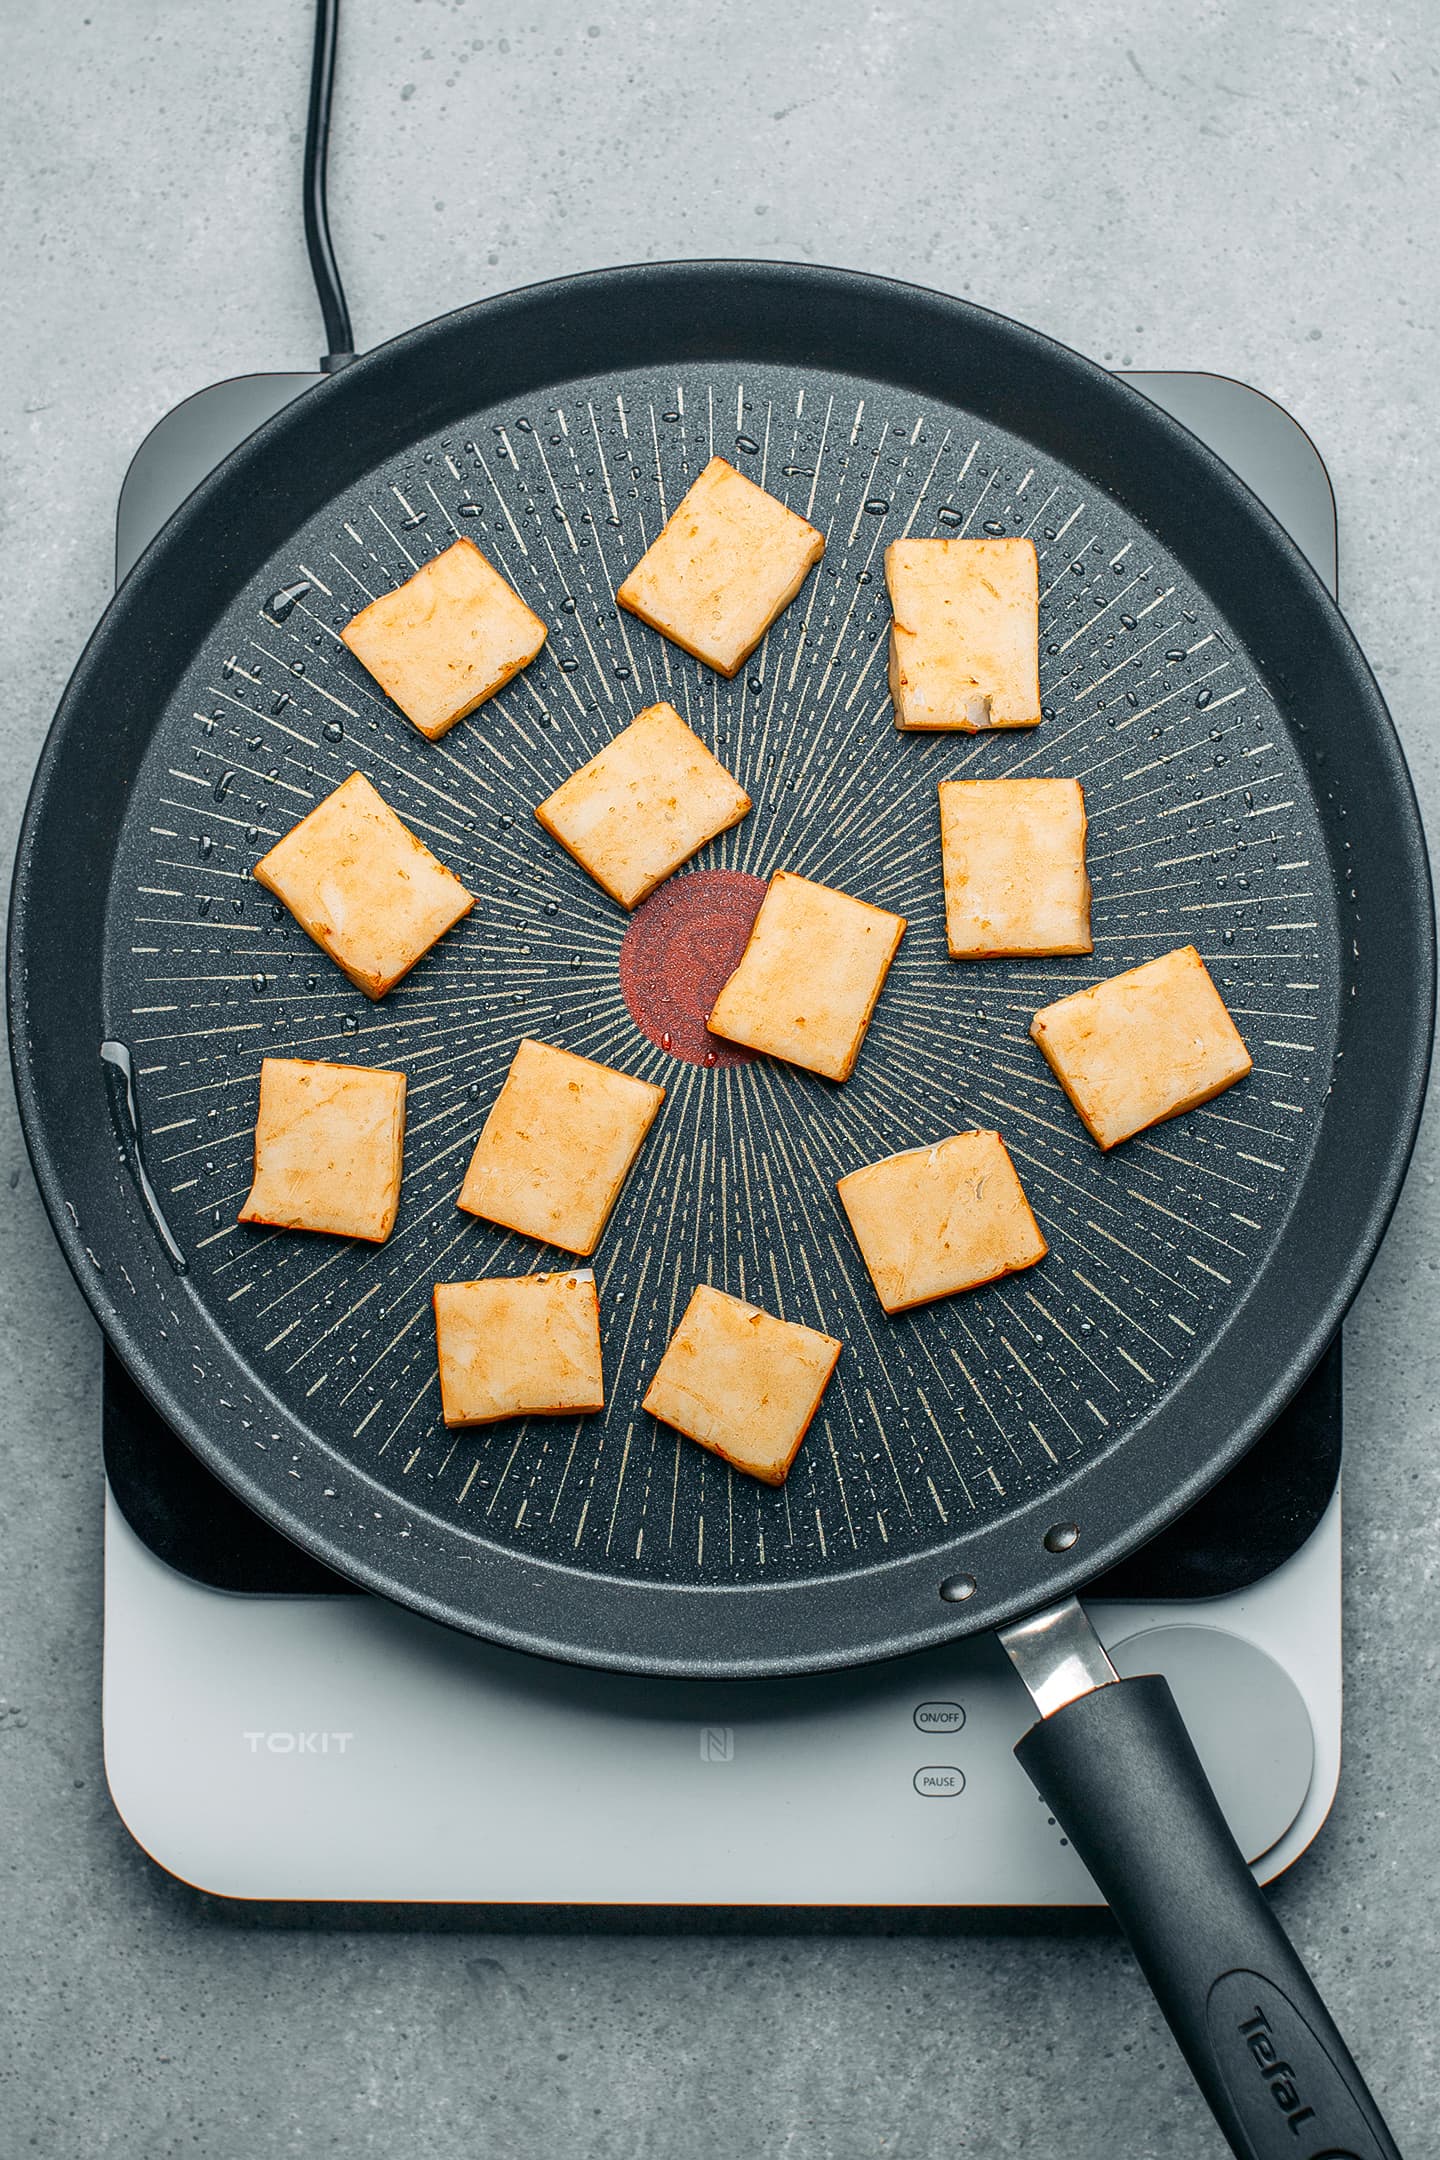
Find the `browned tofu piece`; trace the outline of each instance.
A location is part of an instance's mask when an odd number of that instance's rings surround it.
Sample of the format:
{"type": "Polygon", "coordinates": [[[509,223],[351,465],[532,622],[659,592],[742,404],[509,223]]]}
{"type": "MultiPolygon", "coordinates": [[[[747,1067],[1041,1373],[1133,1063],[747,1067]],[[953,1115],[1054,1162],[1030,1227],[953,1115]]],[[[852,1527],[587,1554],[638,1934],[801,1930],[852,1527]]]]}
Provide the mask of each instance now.
{"type": "Polygon", "coordinates": [[[970,959],[1089,953],[1091,948],[1090,887],[1085,865],[1086,816],[1081,783],[1062,777],[940,781],[939,794],[947,938],[950,957],[970,959]]]}
{"type": "Polygon", "coordinates": [[[662,703],[645,709],[590,761],[575,772],[535,810],[538,821],[622,907],[632,909],[709,840],[738,822],[751,808],[751,799],[670,704],[662,703]]]}
{"type": "Polygon", "coordinates": [[[905,919],[825,885],[782,871],[773,876],[738,966],[722,988],[707,1023],[713,1033],[841,1082],[850,1075],[906,923],[905,919]]]}
{"type": "Polygon", "coordinates": [[[516,1416],[590,1413],[604,1408],[598,1301],[593,1271],[584,1271],[435,1284],[433,1293],[443,1417],[447,1427],[481,1425],[516,1416]]]}
{"type": "Polygon", "coordinates": [[[282,901],[302,927],[367,996],[381,999],[451,927],[473,908],[474,896],[414,835],[362,774],[355,772],[326,798],[255,864],[253,876],[282,901]]]}
{"type": "Polygon", "coordinates": [[[697,1286],[643,1399],[643,1408],[745,1473],[776,1487],[784,1482],[843,1348],[842,1342],[805,1326],[781,1320],[707,1285],[697,1286]]]}
{"type": "Polygon", "coordinates": [[[1029,1030],[1093,1138],[1107,1151],[1145,1128],[1207,1102],[1250,1072],[1253,1062],[1195,947],[1187,946],[1051,1004],[1035,1014],[1029,1030]]]}
{"type": "Polygon", "coordinates": [[[238,1221],[341,1235],[379,1243],[388,1238],[396,1218],[400,1193],[407,1075],[399,1071],[305,1060],[266,1058],[261,1062],[259,1110],[255,1133],[254,1179],[238,1221]]]}
{"type": "Polygon", "coordinates": [[[953,1135],[931,1146],[908,1150],[857,1170],[838,1182],[837,1189],[881,1304],[891,1314],[991,1282],[1035,1264],[1048,1250],[1000,1134],[990,1130],[953,1135]]]}
{"type": "Polygon", "coordinates": [[[824,552],[825,538],[816,528],[718,457],[713,457],[686,493],[652,545],[621,584],[616,597],[620,605],[727,678],[735,674],[803,584],[810,569],[824,552]]]}
{"type": "Polygon", "coordinates": [[[664,1088],[548,1044],[528,1039],[519,1042],[509,1073],[483,1127],[457,1201],[463,1210],[583,1257],[593,1253],[628,1172],[665,1096],[664,1088]]]}
{"type": "Polygon", "coordinates": [[[886,573],[893,614],[889,655],[889,681],[897,727],[908,730],[957,730],[965,732],[1036,726],[1041,718],[1038,661],[1038,563],[1033,542],[1024,538],[928,538],[895,541],[886,550],[886,573]]]}
{"type": "Polygon", "coordinates": [[[538,654],[547,636],[546,626],[469,538],[462,536],[392,592],[380,595],[345,626],[340,637],[385,692],[422,734],[433,741],[495,694],[538,654]]]}

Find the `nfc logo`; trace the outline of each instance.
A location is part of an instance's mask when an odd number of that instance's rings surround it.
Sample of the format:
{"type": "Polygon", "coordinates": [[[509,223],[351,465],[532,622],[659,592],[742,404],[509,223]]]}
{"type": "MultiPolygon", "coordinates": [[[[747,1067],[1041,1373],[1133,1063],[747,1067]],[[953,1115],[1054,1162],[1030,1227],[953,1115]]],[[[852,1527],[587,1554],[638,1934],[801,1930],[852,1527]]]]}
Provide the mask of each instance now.
{"type": "Polygon", "coordinates": [[[700,1732],[699,1755],[702,1761],[727,1763],[733,1760],[735,1743],[734,1730],[728,1727],[703,1727],[700,1732]]]}

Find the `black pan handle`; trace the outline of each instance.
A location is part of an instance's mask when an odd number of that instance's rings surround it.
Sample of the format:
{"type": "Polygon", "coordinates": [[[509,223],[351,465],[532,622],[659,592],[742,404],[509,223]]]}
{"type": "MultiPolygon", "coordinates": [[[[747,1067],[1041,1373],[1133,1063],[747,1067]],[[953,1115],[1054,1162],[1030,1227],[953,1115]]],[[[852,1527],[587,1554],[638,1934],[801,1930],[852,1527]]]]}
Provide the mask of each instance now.
{"type": "Polygon", "coordinates": [[[1202,2091],[1239,2160],[1399,2160],[1398,2149],[1319,1995],[1234,1842],[1163,1676],[1148,1675],[1092,1687],[1041,1719],[1016,1746],[1016,1756],[1087,1866],[1125,1933],[1202,2091]]]}

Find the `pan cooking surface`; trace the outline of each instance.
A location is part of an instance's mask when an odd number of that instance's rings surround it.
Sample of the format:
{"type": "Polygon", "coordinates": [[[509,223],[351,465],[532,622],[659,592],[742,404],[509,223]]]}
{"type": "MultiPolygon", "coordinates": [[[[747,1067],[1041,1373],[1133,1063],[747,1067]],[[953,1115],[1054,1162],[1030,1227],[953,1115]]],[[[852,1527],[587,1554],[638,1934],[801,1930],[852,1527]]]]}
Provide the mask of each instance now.
{"type": "MultiPolygon", "coordinates": [[[[1335,1054],[1337,924],[1316,805],[1289,733],[1255,668],[1156,538],[1064,467],[960,408],[818,369],[697,369],[581,380],[424,440],[301,529],[216,626],[161,722],[133,791],[109,896],[106,1031],[130,1045],[151,1176],[199,1297],[261,1383],[252,1399],[216,1402],[266,1448],[275,1399],[314,1436],[293,1472],[323,1490],[326,1461],[352,1462],[416,1521],[431,1514],[501,1546],[626,1577],[723,1584],[846,1571],[943,1544],[1044,1490],[1143,1420],[1235,1312],[1285,1219],[1313,1139],[1335,1054]],[[647,702],[672,701],[753,795],[755,809],[661,890],[703,949],[708,872],[722,918],[747,878],[787,867],[906,914],[909,926],[852,1079],[840,1088],[762,1058],[695,1063],[693,1030],[666,1047],[621,950],[630,922],[534,822],[533,806],[647,702]],[[449,1433],[439,1419],[431,1283],[576,1263],[456,1211],[455,1197],[477,1133],[521,1035],[532,1035],[663,1083],[670,1093],[597,1252],[609,1410],[449,1433]],[[1028,533],[1041,555],[1042,728],[981,738],[900,736],[886,695],[884,545],[903,534],[1028,533]],[[1101,1156],[1026,1035],[1037,1006],[1185,942],[1203,954],[1256,1060],[1253,1076],[1211,1105],[1101,1156]],[[479,897],[474,913],[378,1007],[356,992],[249,875],[261,852],[356,767],[479,897]],[[880,1313],[833,1190],[846,1170],[974,1123],[1003,1131],[1052,1251],[1035,1271],[894,1320],[880,1313]],[[728,684],[614,607],[613,591],[712,452],[725,456],[827,532],[827,556],[741,675],[728,684]],[[941,777],[1076,775],[1086,786],[1096,942],[1092,957],[964,965],[946,959],[935,790],[941,777]],[[404,1189],[398,1228],[384,1248],[236,1225],[249,1177],[260,1058],[269,1054],[402,1066],[410,1077],[404,1189]],[[760,1488],[641,1413],[638,1401],[692,1287],[700,1279],[844,1338],[846,1351],[786,1487],[760,1488]],[[538,662],[435,746],[404,722],[337,640],[341,624],[460,534],[470,534],[551,626],[538,662]]],[[[158,1253],[154,1283],[130,1286],[176,1322],[176,1293],[158,1253]]]]}

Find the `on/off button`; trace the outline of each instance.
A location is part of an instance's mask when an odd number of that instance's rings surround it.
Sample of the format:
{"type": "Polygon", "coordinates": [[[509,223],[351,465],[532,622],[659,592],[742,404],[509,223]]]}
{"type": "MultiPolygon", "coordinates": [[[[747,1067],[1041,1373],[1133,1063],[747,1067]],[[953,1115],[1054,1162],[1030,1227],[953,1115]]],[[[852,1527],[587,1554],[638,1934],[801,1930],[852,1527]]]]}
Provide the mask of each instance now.
{"type": "Polygon", "coordinates": [[[913,1782],[915,1791],[923,1797],[954,1797],[963,1792],[965,1785],[964,1773],[957,1767],[941,1765],[923,1766],[915,1772],[913,1782]]]}
{"type": "Polygon", "coordinates": [[[965,1725],[965,1711],[960,1703],[948,1700],[928,1700],[917,1705],[913,1714],[914,1725],[923,1732],[950,1733],[959,1731],[965,1725]]]}

